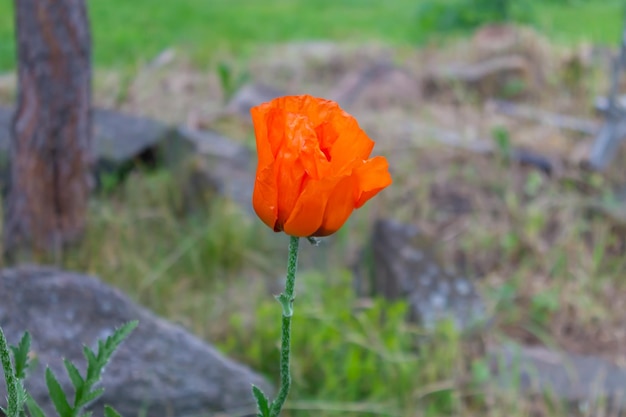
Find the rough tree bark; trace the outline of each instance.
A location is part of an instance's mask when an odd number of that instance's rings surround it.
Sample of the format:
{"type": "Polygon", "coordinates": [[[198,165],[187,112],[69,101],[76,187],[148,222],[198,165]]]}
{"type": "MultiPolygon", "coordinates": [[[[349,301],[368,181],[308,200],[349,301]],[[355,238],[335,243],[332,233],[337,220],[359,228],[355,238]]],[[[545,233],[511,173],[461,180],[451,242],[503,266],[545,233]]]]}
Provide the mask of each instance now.
{"type": "Polygon", "coordinates": [[[18,56],[18,101],[12,124],[11,161],[9,190],[5,203],[3,239],[5,254],[11,255],[21,250],[49,253],[59,251],[65,244],[75,241],[83,230],[90,186],[91,140],[91,38],[85,0],[15,0],[16,33],[18,56]]]}

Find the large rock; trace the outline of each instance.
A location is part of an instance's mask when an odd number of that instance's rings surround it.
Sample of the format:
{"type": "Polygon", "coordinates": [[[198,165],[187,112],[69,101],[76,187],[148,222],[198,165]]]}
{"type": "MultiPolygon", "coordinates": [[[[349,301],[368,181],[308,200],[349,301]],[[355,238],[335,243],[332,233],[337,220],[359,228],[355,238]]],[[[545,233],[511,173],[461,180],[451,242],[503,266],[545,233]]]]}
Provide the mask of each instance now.
{"type": "Polygon", "coordinates": [[[357,292],[363,295],[382,296],[391,300],[406,299],[410,305],[411,318],[427,328],[432,328],[442,319],[452,319],[459,330],[469,329],[485,320],[485,307],[470,278],[456,272],[453,268],[443,266],[436,258],[433,252],[434,242],[426,236],[414,225],[401,223],[391,220],[383,219],[376,222],[371,240],[370,246],[360,264],[371,264],[370,271],[360,268],[356,275],[357,292]]]}
{"type": "MultiPolygon", "coordinates": [[[[43,372],[47,364],[55,372],[67,392],[71,392],[71,385],[64,370],[62,358],[71,360],[84,370],[82,343],[95,348],[96,342],[112,333],[113,329],[130,320],[139,320],[139,325],[118,351],[106,369],[103,378],[104,396],[92,406],[96,416],[102,415],[102,404],[111,404],[124,416],[144,415],[148,417],[178,417],[212,415],[217,411],[235,412],[239,415],[253,414],[254,408],[250,388],[253,383],[269,393],[273,390],[264,379],[247,368],[223,356],[211,346],[184,330],[156,316],[135,304],[120,292],[109,287],[92,277],[48,268],[22,267],[0,271],[0,323],[10,343],[16,344],[24,331],[28,330],[32,336],[32,351],[40,365],[27,378],[27,387],[48,415],[56,415],[46,393],[43,372]]],[[[6,388],[0,384],[0,397],[6,397],[6,388]]]]}

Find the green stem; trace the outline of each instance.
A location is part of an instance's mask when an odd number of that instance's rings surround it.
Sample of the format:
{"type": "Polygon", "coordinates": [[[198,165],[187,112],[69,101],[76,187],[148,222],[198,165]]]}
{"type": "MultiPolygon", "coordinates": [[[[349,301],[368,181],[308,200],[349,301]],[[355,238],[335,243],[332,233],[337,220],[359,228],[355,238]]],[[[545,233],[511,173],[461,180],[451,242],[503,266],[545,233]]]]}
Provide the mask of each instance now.
{"type": "Polygon", "coordinates": [[[291,320],[293,313],[293,302],[295,297],[294,292],[298,258],[299,237],[290,237],[286,285],[284,292],[280,294],[277,298],[282,307],[282,322],[281,345],[280,367],[281,373],[281,385],[277,397],[272,403],[270,413],[270,417],[278,417],[288,395],[291,383],[290,366],[290,349],[291,327],[291,320]]]}
{"type": "Polygon", "coordinates": [[[17,378],[11,361],[10,350],[4,334],[0,327],[0,360],[4,373],[8,394],[7,417],[18,417],[20,414],[20,397],[19,393],[20,391],[19,382],[17,378]]]}

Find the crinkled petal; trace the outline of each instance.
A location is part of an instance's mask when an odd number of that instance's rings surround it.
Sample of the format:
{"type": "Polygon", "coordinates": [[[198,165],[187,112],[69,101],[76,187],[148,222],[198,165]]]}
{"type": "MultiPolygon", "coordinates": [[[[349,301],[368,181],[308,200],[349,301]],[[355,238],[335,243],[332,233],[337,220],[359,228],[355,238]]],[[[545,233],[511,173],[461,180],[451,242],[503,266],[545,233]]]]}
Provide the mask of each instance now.
{"type": "Polygon", "coordinates": [[[321,150],[316,131],[312,127],[308,118],[301,117],[297,117],[289,128],[294,128],[291,134],[297,142],[294,146],[293,152],[299,152],[299,158],[308,176],[316,180],[326,176],[329,172],[331,168],[331,164],[328,160],[325,154],[321,150]]]}
{"type": "Polygon", "coordinates": [[[374,143],[358,125],[354,118],[351,122],[346,122],[346,126],[342,127],[334,127],[340,132],[336,140],[330,150],[331,159],[334,171],[338,172],[346,168],[356,161],[367,160],[373,149],[374,143]]]}
{"type": "Polygon", "coordinates": [[[272,101],[273,107],[278,108],[290,113],[305,115],[310,119],[314,126],[316,126],[329,119],[332,115],[341,110],[338,105],[338,104],[332,101],[318,98],[307,95],[297,95],[295,96],[287,96],[278,98],[272,101]]]}
{"type": "Polygon", "coordinates": [[[284,225],[284,229],[286,233],[293,236],[306,237],[313,235],[321,226],[328,199],[341,178],[327,178],[319,181],[313,180],[308,181],[290,216],[284,225]]]}
{"type": "Polygon", "coordinates": [[[279,157],[276,162],[277,166],[276,178],[277,188],[278,215],[277,228],[282,231],[283,226],[293,209],[301,193],[303,183],[306,175],[303,167],[298,159],[284,158],[279,157]]]}
{"type": "Polygon", "coordinates": [[[293,210],[295,205],[303,190],[302,185],[309,176],[306,172],[311,172],[319,179],[319,164],[326,159],[316,146],[316,134],[309,124],[308,118],[299,114],[283,113],[281,117],[276,113],[276,123],[270,131],[270,143],[275,142],[281,144],[276,153],[278,201],[278,228],[282,228],[293,210]]]}
{"type": "Polygon", "coordinates": [[[342,227],[355,208],[353,196],[355,185],[356,176],[348,176],[341,179],[334,187],[328,199],[321,226],[314,232],[313,236],[326,236],[334,233],[342,227]]]}
{"type": "Polygon", "coordinates": [[[272,163],[270,165],[257,172],[253,193],[253,207],[258,217],[267,225],[277,232],[276,227],[278,216],[278,196],[276,178],[276,164],[272,163]]]}
{"type": "Polygon", "coordinates": [[[269,103],[265,103],[265,104],[251,108],[251,113],[255,133],[258,162],[258,166],[261,170],[271,164],[274,159],[271,145],[269,141],[268,130],[268,115],[271,110],[269,103]]]}
{"type": "Polygon", "coordinates": [[[388,169],[388,163],[386,159],[380,155],[364,162],[354,170],[354,174],[357,184],[357,193],[355,197],[355,207],[359,208],[380,191],[392,183],[392,179],[388,169]]]}

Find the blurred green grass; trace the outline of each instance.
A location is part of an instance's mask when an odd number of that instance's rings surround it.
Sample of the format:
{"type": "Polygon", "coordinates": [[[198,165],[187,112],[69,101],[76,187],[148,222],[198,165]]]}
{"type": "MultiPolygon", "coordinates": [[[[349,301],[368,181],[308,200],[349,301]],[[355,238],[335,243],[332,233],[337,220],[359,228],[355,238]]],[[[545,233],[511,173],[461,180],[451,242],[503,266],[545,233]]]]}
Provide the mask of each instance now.
{"type": "Polygon", "coordinates": [[[620,1],[603,0],[605,1],[583,1],[573,2],[571,6],[565,7],[556,3],[543,2],[537,14],[538,25],[557,41],[572,42],[587,41],[609,45],[617,47],[624,22],[624,3],[620,1]]]}
{"type": "MultiPolygon", "coordinates": [[[[203,64],[222,51],[241,54],[258,44],[306,39],[324,39],[361,42],[380,41],[400,45],[413,45],[424,35],[416,25],[420,1],[404,0],[383,1],[377,0],[268,0],[261,2],[249,0],[165,0],[158,2],[151,0],[89,0],[89,5],[94,41],[94,59],[97,67],[114,67],[134,65],[139,61],[150,59],[166,48],[181,47],[190,53],[198,63],[203,64]]],[[[621,2],[608,0],[588,0],[563,4],[552,2],[533,1],[539,28],[560,41],[573,42],[584,40],[614,45],[618,42],[622,23],[621,2]]],[[[11,70],[15,64],[15,49],[13,33],[13,1],[1,0],[0,5],[0,71],[11,70]]]]}

